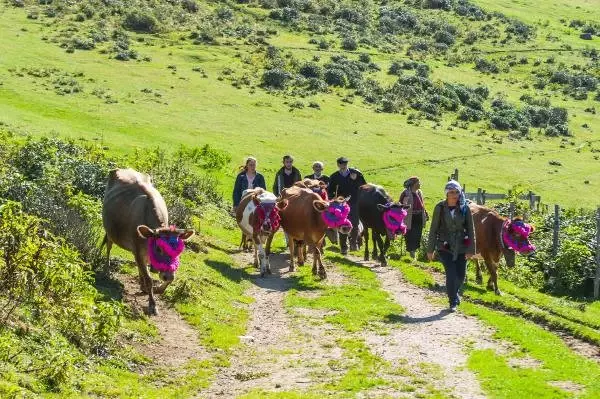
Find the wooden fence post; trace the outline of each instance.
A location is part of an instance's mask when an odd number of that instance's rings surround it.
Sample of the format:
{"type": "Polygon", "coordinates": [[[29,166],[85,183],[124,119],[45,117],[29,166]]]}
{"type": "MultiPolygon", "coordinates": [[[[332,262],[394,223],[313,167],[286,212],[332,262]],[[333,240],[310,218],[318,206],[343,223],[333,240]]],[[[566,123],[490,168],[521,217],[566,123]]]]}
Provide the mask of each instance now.
{"type": "Polygon", "coordinates": [[[554,216],[553,237],[553,243],[552,252],[553,256],[556,256],[558,251],[559,243],[559,234],[560,226],[559,213],[560,209],[559,205],[555,204],[554,211],[554,216]]]}
{"type": "Polygon", "coordinates": [[[476,202],[478,205],[482,205],[483,204],[482,199],[482,189],[480,188],[478,188],[477,193],[476,202]]]}
{"type": "Polygon", "coordinates": [[[594,299],[598,299],[600,292],[600,206],[598,206],[596,214],[596,244],[595,248],[596,254],[596,273],[594,283],[594,299]]]}
{"type": "Polygon", "coordinates": [[[459,181],[459,172],[458,168],[455,168],[454,173],[454,180],[459,181]]]}
{"type": "Polygon", "coordinates": [[[530,191],[528,192],[529,200],[529,206],[530,210],[536,209],[535,208],[535,204],[534,195],[532,191],[530,191]]]}
{"type": "Polygon", "coordinates": [[[485,205],[486,201],[486,190],[482,190],[482,205],[485,205]]]}
{"type": "Polygon", "coordinates": [[[509,219],[512,220],[514,218],[515,214],[515,204],[514,202],[510,202],[509,207],[509,219]]]}

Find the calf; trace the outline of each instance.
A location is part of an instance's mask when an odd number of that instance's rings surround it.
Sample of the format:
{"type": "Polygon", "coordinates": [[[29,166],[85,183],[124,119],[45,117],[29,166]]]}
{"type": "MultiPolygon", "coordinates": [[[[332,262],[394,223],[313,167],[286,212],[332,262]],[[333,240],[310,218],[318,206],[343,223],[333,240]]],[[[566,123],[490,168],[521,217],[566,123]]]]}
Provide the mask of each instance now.
{"type": "Polygon", "coordinates": [[[510,220],[501,216],[496,211],[470,202],[469,207],[473,217],[476,239],[476,256],[474,260],[476,268],[476,280],[478,284],[482,284],[482,275],[479,260],[483,259],[490,275],[487,285],[488,290],[493,290],[497,295],[501,295],[498,285],[497,276],[498,264],[502,255],[504,255],[507,266],[511,267],[515,266],[515,252],[526,254],[534,252],[536,247],[529,241],[529,234],[534,231],[533,225],[525,224],[521,218],[514,218],[510,220]]]}
{"type": "Polygon", "coordinates": [[[118,169],[110,172],[103,202],[102,216],[105,235],[102,245],[106,244],[107,250],[107,266],[110,266],[110,253],[113,243],[133,253],[138,267],[141,289],[149,295],[149,303],[148,312],[153,315],[157,314],[154,293],[163,293],[167,286],[173,281],[175,273],[179,265],[179,257],[184,248],[184,241],[194,235],[194,230],[188,229],[178,229],[168,224],[168,214],[166,205],[162,196],[152,185],[150,177],[131,169],[118,169]],[[158,272],[160,277],[165,282],[155,289],[147,266],[149,262],[152,272],[158,272]]]}
{"type": "Polygon", "coordinates": [[[243,241],[251,240],[254,244],[254,263],[255,267],[260,267],[260,272],[262,278],[266,273],[271,274],[270,266],[268,256],[264,249],[263,245],[269,236],[279,228],[280,219],[278,209],[275,207],[277,199],[275,195],[260,188],[252,190],[247,190],[241,200],[236,210],[236,220],[242,231],[243,237],[243,241]]]}
{"type": "MultiPolygon", "coordinates": [[[[326,278],[326,272],[321,259],[321,251],[323,239],[327,228],[335,229],[347,235],[352,229],[352,223],[347,219],[350,210],[346,199],[340,198],[330,201],[323,200],[318,194],[309,189],[296,186],[283,190],[277,204],[280,211],[282,228],[289,238],[288,243],[290,254],[290,271],[294,270],[295,241],[299,241],[311,247],[313,252],[313,275],[318,273],[321,278],[326,278]]],[[[304,255],[303,250],[297,250],[298,262],[301,266],[304,262],[304,255]]]]}
{"type": "Polygon", "coordinates": [[[369,260],[369,242],[368,237],[369,229],[372,230],[373,251],[372,255],[373,259],[378,258],[382,266],[387,266],[386,254],[391,241],[399,234],[406,235],[407,228],[403,221],[407,214],[406,206],[398,202],[394,202],[381,186],[367,184],[359,187],[358,198],[358,206],[360,218],[364,228],[365,245],[364,260],[369,260]],[[381,235],[385,235],[385,243],[382,239],[381,235]]]}

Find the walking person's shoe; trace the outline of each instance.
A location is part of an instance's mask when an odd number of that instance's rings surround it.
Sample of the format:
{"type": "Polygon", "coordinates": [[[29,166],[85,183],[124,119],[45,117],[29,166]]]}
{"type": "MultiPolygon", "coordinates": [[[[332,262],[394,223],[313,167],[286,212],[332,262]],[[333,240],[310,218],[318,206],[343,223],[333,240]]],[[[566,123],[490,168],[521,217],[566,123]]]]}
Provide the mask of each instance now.
{"type": "Polygon", "coordinates": [[[416,257],[416,252],[414,251],[409,251],[409,256],[414,260],[416,257]]]}
{"type": "Polygon", "coordinates": [[[452,313],[457,312],[457,305],[451,305],[448,310],[452,313]]]}

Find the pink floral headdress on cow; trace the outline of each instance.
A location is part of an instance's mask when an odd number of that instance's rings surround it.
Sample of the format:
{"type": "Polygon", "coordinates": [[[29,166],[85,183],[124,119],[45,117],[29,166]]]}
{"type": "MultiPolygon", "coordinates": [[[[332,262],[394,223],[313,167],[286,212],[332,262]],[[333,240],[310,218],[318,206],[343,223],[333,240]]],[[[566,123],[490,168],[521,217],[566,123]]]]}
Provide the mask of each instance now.
{"type": "MultiPolygon", "coordinates": [[[[179,258],[185,247],[184,240],[180,238],[177,234],[169,234],[161,235],[159,234],[152,237],[148,237],[147,241],[150,264],[152,268],[160,272],[169,272],[173,273],[178,269],[180,262],[179,258]]],[[[176,233],[177,229],[173,224],[169,228],[170,232],[176,233]]]]}
{"type": "Polygon", "coordinates": [[[387,208],[383,212],[382,218],[385,226],[389,233],[390,233],[394,236],[400,233],[400,234],[405,235],[407,232],[407,227],[404,223],[404,220],[407,215],[407,211],[401,207],[392,207],[390,202],[383,207],[387,208]]]}
{"type": "Polygon", "coordinates": [[[527,253],[534,252],[536,248],[529,240],[529,236],[534,229],[531,225],[517,219],[512,221],[507,219],[503,224],[502,229],[502,238],[504,245],[508,248],[520,253],[527,253]],[[514,239],[512,235],[516,235],[521,239],[514,239]]]}
{"type": "Polygon", "coordinates": [[[262,202],[257,205],[256,212],[256,216],[253,227],[255,231],[260,231],[265,221],[268,223],[272,232],[276,232],[279,228],[281,219],[278,208],[272,203],[262,202]]]}
{"type": "Polygon", "coordinates": [[[327,227],[332,229],[339,228],[345,226],[352,228],[352,224],[348,218],[350,211],[350,206],[345,202],[341,202],[331,201],[325,211],[321,213],[322,219],[327,227]]]}

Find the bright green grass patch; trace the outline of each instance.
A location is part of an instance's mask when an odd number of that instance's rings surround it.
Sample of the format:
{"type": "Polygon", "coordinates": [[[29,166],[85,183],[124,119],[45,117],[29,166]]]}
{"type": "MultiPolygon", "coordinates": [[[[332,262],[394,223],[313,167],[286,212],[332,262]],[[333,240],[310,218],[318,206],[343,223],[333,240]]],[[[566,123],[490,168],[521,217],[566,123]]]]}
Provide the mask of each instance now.
{"type": "Polygon", "coordinates": [[[267,391],[260,389],[256,389],[246,394],[239,396],[238,399],[320,399],[324,396],[321,394],[306,392],[287,391],[277,392],[267,391]]]}
{"type": "Polygon", "coordinates": [[[331,383],[325,385],[325,388],[334,392],[341,392],[356,393],[366,389],[388,385],[385,379],[378,376],[378,374],[390,366],[379,357],[372,354],[366,346],[364,341],[356,339],[343,339],[338,341],[338,345],[344,350],[344,361],[350,360],[352,364],[344,376],[338,381],[331,383]]]}
{"type": "Polygon", "coordinates": [[[487,393],[496,398],[514,398],[516,393],[521,397],[536,397],[543,398],[568,397],[573,396],[548,384],[554,381],[566,381],[581,385],[586,389],[577,396],[583,398],[596,398],[600,396],[600,365],[572,352],[560,338],[529,321],[506,315],[469,302],[461,304],[461,308],[465,313],[475,316],[496,329],[495,337],[513,342],[518,345],[524,353],[542,362],[542,366],[536,369],[520,368],[512,368],[507,365],[505,357],[497,355],[493,356],[489,351],[473,351],[469,361],[469,368],[477,372],[487,393]]]}
{"type": "Polygon", "coordinates": [[[342,257],[328,255],[327,259],[335,264],[335,265],[349,281],[339,286],[326,285],[326,281],[318,281],[312,274],[310,267],[300,267],[298,272],[298,281],[286,297],[285,304],[289,307],[303,307],[336,311],[335,313],[325,316],[326,321],[340,325],[347,331],[357,331],[370,326],[375,322],[383,322],[396,319],[403,311],[402,307],[394,302],[390,295],[383,290],[375,274],[367,268],[358,265],[342,257]],[[298,294],[308,290],[320,290],[321,294],[315,298],[307,298],[298,294]]]}

